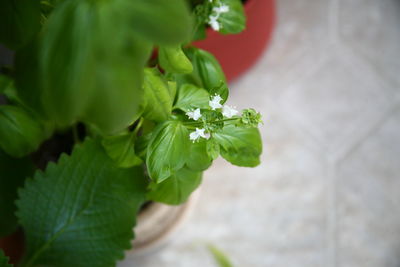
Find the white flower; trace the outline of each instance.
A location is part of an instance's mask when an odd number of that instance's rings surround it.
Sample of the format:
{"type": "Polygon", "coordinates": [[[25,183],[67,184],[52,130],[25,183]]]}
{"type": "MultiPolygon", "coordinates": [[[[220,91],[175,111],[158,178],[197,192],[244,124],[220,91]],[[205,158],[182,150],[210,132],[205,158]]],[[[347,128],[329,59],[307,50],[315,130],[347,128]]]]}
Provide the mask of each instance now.
{"type": "Polygon", "coordinates": [[[218,7],[214,7],[213,10],[215,13],[216,11],[218,18],[220,14],[224,13],[229,12],[229,6],[226,5],[222,5],[218,7]]]}
{"type": "MultiPolygon", "coordinates": [[[[218,31],[220,30],[222,26],[218,21],[219,18],[222,13],[230,12],[229,11],[229,6],[225,5],[221,5],[217,7],[213,7],[212,11],[216,14],[211,14],[209,17],[209,24],[212,28],[213,30],[218,31]]],[[[211,3],[211,0],[210,1],[211,3]]]]}
{"type": "Polygon", "coordinates": [[[210,138],[210,134],[209,133],[205,133],[205,129],[202,129],[196,128],[196,131],[192,132],[189,136],[190,140],[192,140],[194,142],[200,138],[201,137],[206,139],[210,138]]]}
{"type": "Polygon", "coordinates": [[[239,111],[238,111],[232,107],[228,106],[229,105],[224,105],[223,108],[222,112],[223,116],[227,118],[231,118],[239,113],[239,111]]]}
{"type": "Polygon", "coordinates": [[[209,106],[210,106],[212,110],[214,110],[218,108],[222,108],[222,104],[221,106],[220,101],[223,99],[219,96],[221,95],[215,95],[209,102],[209,106]]]}
{"type": "Polygon", "coordinates": [[[219,31],[220,27],[220,25],[218,21],[217,22],[218,17],[210,15],[209,19],[209,23],[213,30],[218,31],[219,31]]]}
{"type": "Polygon", "coordinates": [[[185,114],[189,117],[189,118],[194,120],[196,121],[202,116],[199,108],[198,108],[194,110],[192,110],[190,111],[185,114]]]}
{"type": "Polygon", "coordinates": [[[214,29],[212,30],[218,31],[220,30],[222,25],[221,26],[218,20],[221,14],[224,13],[229,12],[229,6],[225,5],[222,5],[218,7],[213,7],[213,12],[216,14],[211,14],[209,17],[209,25],[214,29]]]}

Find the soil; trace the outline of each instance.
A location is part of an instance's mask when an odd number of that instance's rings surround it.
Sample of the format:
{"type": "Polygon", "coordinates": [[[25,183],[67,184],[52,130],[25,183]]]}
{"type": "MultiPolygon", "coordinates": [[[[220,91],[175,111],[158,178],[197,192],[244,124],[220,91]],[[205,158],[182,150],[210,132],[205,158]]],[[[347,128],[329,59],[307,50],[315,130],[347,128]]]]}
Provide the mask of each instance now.
{"type": "MultiPolygon", "coordinates": [[[[74,144],[74,136],[72,130],[70,130],[63,133],[58,133],[54,134],[51,138],[42,143],[39,149],[31,155],[32,161],[39,169],[44,170],[48,163],[49,162],[56,162],[62,153],[71,154],[74,144]]],[[[77,129],[79,138],[83,139],[85,135],[85,129],[82,124],[78,124],[77,129]]]]}
{"type": "Polygon", "coordinates": [[[0,94],[0,105],[6,105],[7,104],[7,100],[6,100],[5,96],[0,94]]]}

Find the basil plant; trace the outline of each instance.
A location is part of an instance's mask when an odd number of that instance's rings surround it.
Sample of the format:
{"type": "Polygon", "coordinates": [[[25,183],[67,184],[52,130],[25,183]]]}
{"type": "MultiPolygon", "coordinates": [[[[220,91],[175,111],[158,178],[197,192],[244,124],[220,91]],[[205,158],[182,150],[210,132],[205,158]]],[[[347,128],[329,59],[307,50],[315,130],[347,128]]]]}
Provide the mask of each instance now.
{"type": "MultiPolygon", "coordinates": [[[[261,121],[260,114],[251,108],[240,111],[226,104],[229,93],[227,82],[221,67],[212,54],[189,45],[194,40],[205,38],[207,27],[225,34],[237,33],[245,29],[245,18],[240,0],[17,0],[1,0],[0,17],[0,43],[14,52],[14,63],[0,68],[0,238],[22,229],[25,240],[24,256],[18,266],[114,266],[130,247],[137,214],[145,202],[154,201],[174,205],[184,203],[201,182],[202,174],[219,155],[234,165],[252,167],[258,165],[262,147],[258,125],[261,121]]],[[[0,253],[0,262],[6,264],[4,253],[0,253]]]]}

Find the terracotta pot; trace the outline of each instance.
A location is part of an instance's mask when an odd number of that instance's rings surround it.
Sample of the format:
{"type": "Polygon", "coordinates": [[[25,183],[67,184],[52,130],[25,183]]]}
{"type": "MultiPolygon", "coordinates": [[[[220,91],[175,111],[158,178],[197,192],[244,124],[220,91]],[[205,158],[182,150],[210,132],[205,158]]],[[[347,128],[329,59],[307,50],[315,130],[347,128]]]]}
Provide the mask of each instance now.
{"type": "Polygon", "coordinates": [[[247,27],[242,33],[234,35],[224,35],[207,28],[207,39],[195,42],[194,45],[210,52],[216,56],[220,62],[229,82],[239,77],[255,64],[267,46],[270,40],[274,26],[275,20],[275,0],[248,0],[245,4],[245,11],[247,18],[247,27]]]}
{"type": "Polygon", "coordinates": [[[9,236],[0,239],[0,247],[4,252],[6,256],[10,258],[10,263],[15,264],[16,264],[21,257],[22,257],[23,251],[23,234],[20,230],[15,233],[9,236]]]}
{"type": "Polygon", "coordinates": [[[134,255],[132,256],[145,254],[153,252],[163,247],[176,232],[188,216],[193,207],[197,201],[200,190],[196,190],[191,196],[187,202],[178,206],[172,206],[159,203],[153,202],[144,210],[139,215],[137,219],[137,224],[135,231],[136,238],[132,242],[132,249],[126,253],[134,255]]]}

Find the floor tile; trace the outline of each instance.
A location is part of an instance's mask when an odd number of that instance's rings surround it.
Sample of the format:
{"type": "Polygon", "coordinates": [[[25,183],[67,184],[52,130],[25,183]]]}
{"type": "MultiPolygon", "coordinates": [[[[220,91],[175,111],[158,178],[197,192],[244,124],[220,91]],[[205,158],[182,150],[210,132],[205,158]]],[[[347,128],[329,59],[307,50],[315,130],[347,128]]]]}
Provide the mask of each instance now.
{"type": "Polygon", "coordinates": [[[396,0],[383,0],[379,1],[373,0],[340,0],[339,7],[339,26],[340,37],[358,53],[367,59],[380,75],[389,80],[394,82],[398,87],[400,84],[400,79],[398,74],[400,70],[400,61],[398,60],[400,47],[400,2],[396,0]]]}
{"type": "Polygon", "coordinates": [[[303,76],[314,69],[317,64],[324,58],[325,54],[321,47],[327,46],[330,42],[327,36],[329,31],[329,21],[328,17],[330,1],[306,0],[282,0],[277,2],[277,18],[272,40],[267,50],[260,61],[249,71],[249,75],[243,76],[238,82],[252,85],[259,84],[265,85],[271,97],[275,97],[285,90],[288,84],[303,76]]]}
{"type": "Polygon", "coordinates": [[[292,117],[294,122],[298,123],[308,132],[324,147],[326,147],[328,153],[333,156],[340,154],[345,150],[383,116],[396,102],[392,91],[384,87],[377,76],[364,76],[366,73],[360,73],[356,61],[350,61],[339,51],[331,51],[331,57],[313,74],[295,84],[281,96],[279,100],[284,112],[292,117]]]}
{"type": "Polygon", "coordinates": [[[398,111],[372,136],[340,164],[338,182],[338,262],[340,267],[362,266],[367,267],[400,267],[400,196],[399,192],[400,184],[399,174],[400,162],[400,144],[398,140],[400,133],[400,111],[398,111]]]}

